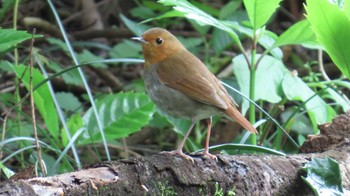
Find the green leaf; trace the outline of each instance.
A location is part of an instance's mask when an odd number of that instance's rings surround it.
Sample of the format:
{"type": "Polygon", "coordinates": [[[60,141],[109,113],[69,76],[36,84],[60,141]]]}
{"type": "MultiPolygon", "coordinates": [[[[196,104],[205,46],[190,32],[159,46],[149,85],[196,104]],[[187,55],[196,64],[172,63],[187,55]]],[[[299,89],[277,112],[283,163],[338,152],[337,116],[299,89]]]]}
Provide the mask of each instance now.
{"type": "Polygon", "coordinates": [[[328,93],[322,94],[322,96],[324,99],[326,98],[334,100],[337,106],[343,107],[342,108],[344,112],[350,110],[350,103],[348,99],[344,93],[340,92],[339,92],[335,89],[332,88],[333,85],[343,86],[349,89],[350,89],[350,83],[345,81],[337,80],[333,80],[335,81],[317,82],[309,84],[308,84],[311,88],[316,87],[322,89],[326,89],[326,92],[328,93]],[[331,87],[327,86],[326,84],[331,85],[331,87]]]}
{"type": "Polygon", "coordinates": [[[334,100],[335,101],[337,105],[341,106],[344,112],[349,111],[350,109],[350,105],[349,101],[346,98],[342,97],[346,95],[341,95],[336,91],[330,88],[327,88],[327,91],[329,94],[330,95],[329,98],[334,100]]]}
{"type": "MultiPolygon", "coordinates": [[[[26,32],[27,31],[23,31],[12,29],[0,29],[0,53],[1,53],[15,46],[15,45],[24,41],[32,38],[32,35],[26,32]]],[[[34,38],[38,37],[42,37],[39,35],[35,35],[34,38]]]]}
{"type": "Polygon", "coordinates": [[[137,43],[132,41],[127,40],[123,40],[123,41],[114,46],[110,51],[109,54],[112,58],[122,58],[131,57],[129,58],[136,57],[140,57],[141,53],[141,49],[140,44],[137,43]]]}
{"type": "MultiPolygon", "coordinates": [[[[126,137],[130,134],[138,131],[150,121],[155,110],[155,106],[153,102],[149,99],[147,95],[143,93],[132,93],[125,93],[111,94],[106,96],[101,99],[96,101],[96,105],[99,117],[103,125],[103,129],[106,135],[106,139],[109,140],[126,137]]],[[[99,133],[96,121],[95,116],[91,107],[86,113],[83,118],[84,127],[85,126],[89,133],[85,132],[83,136],[79,141],[81,143],[87,143],[91,142],[90,139],[94,141],[100,141],[101,139],[100,133],[99,133]],[[91,134],[92,138],[89,138],[91,134]]]]}
{"type": "MultiPolygon", "coordinates": [[[[277,35],[270,31],[266,30],[264,30],[261,34],[258,40],[257,40],[259,44],[261,44],[264,48],[269,49],[273,47],[272,46],[277,38],[277,35]]],[[[252,38],[253,34],[253,30],[250,28],[243,26],[237,22],[229,21],[225,21],[224,24],[245,35],[252,38]]],[[[276,47],[276,48],[271,49],[270,52],[272,55],[278,59],[282,59],[283,55],[282,51],[280,48],[276,47]]]]}
{"type": "MultiPolygon", "coordinates": [[[[262,153],[272,154],[281,156],[285,156],[285,154],[276,150],[261,146],[256,145],[244,144],[240,144],[226,143],[228,144],[223,144],[211,146],[209,149],[213,151],[219,151],[226,150],[224,151],[233,150],[240,150],[257,152],[262,153]]],[[[205,149],[201,149],[195,152],[200,152],[204,150],[205,149]]]]}
{"type": "Polygon", "coordinates": [[[303,169],[308,173],[306,178],[302,176],[302,179],[313,189],[316,194],[321,195],[344,195],[342,184],[342,180],[338,162],[332,158],[326,157],[328,158],[314,158],[309,162],[305,165],[303,169]]]}
{"type": "MultiPolygon", "coordinates": [[[[281,87],[284,75],[288,72],[281,60],[276,59],[270,56],[265,56],[260,62],[256,71],[255,96],[255,101],[259,100],[263,100],[267,101],[271,103],[276,103],[280,101],[283,93],[281,87]]],[[[236,77],[242,93],[249,96],[250,83],[249,85],[250,77],[250,71],[248,67],[247,63],[243,55],[239,55],[233,58],[233,71],[236,77]]],[[[249,106],[249,102],[244,98],[242,106],[242,111],[244,114],[249,106]]],[[[261,55],[257,55],[258,59],[261,55]]]]}
{"type": "Polygon", "coordinates": [[[300,78],[291,74],[286,74],[283,80],[282,85],[283,91],[288,99],[290,100],[306,102],[305,105],[306,108],[313,125],[315,131],[317,129],[317,124],[320,124],[328,122],[335,116],[335,111],[323,100],[317,95],[315,95],[315,92],[310,89],[300,78]]]}
{"type": "Polygon", "coordinates": [[[243,0],[244,4],[249,16],[250,22],[254,30],[255,30],[261,27],[266,24],[266,23],[278,7],[281,0],[243,0]]]}
{"type": "Polygon", "coordinates": [[[1,161],[0,163],[0,171],[2,171],[2,172],[6,177],[8,179],[14,175],[16,173],[14,172],[9,168],[5,166],[1,161]]]}
{"type": "MultiPolygon", "coordinates": [[[[54,138],[58,139],[59,137],[59,125],[58,118],[55,106],[47,84],[44,84],[35,91],[34,92],[34,99],[35,105],[43,118],[46,126],[54,138]]],[[[15,72],[17,76],[19,79],[22,75],[23,76],[22,81],[29,92],[30,83],[29,82],[30,75],[29,72],[29,67],[22,65],[18,65],[20,66],[13,66],[12,68],[15,72]]],[[[46,79],[45,78],[38,69],[33,69],[33,86],[35,86],[42,81],[46,79]]]]}
{"type": "MultiPolygon", "coordinates": [[[[81,78],[77,69],[73,69],[66,72],[61,75],[64,81],[69,84],[79,85],[83,85],[82,79],[81,78]]],[[[64,70],[65,69],[61,68],[59,64],[53,61],[52,61],[47,64],[47,65],[49,68],[53,70],[57,73],[58,73],[64,70]]]]}
{"type": "Polygon", "coordinates": [[[7,13],[8,11],[9,13],[10,9],[11,11],[16,1],[10,0],[4,0],[3,2],[2,0],[2,4],[0,10],[0,22],[2,22],[5,17],[5,16],[7,13]]]}
{"type": "Polygon", "coordinates": [[[151,18],[149,18],[141,22],[141,24],[149,22],[155,20],[159,20],[165,18],[180,17],[184,17],[184,14],[183,13],[176,10],[172,10],[170,11],[165,13],[159,16],[151,18]]]}
{"type": "Polygon", "coordinates": [[[174,9],[184,14],[187,19],[193,20],[199,24],[202,25],[208,25],[213,26],[222,30],[223,30],[228,33],[231,37],[236,43],[240,43],[239,39],[237,35],[232,29],[225,25],[224,25],[222,21],[218,20],[210,15],[201,10],[185,0],[159,0],[158,2],[163,4],[164,5],[169,6],[173,6],[173,10],[174,9]]]}
{"type": "Polygon", "coordinates": [[[350,19],[350,1],[348,0],[346,0],[344,1],[343,10],[349,19],[350,19]]]}
{"type": "Polygon", "coordinates": [[[124,16],[123,14],[120,14],[120,17],[121,19],[124,23],[135,35],[140,36],[148,29],[151,28],[146,25],[142,24],[138,24],[124,16]]]}
{"type": "Polygon", "coordinates": [[[59,39],[53,38],[47,38],[47,40],[50,44],[58,46],[59,48],[63,50],[66,54],[66,55],[70,56],[70,53],[66,43],[59,39]]]}
{"type": "Polygon", "coordinates": [[[140,7],[136,7],[130,10],[130,14],[134,17],[137,17],[142,19],[146,19],[154,17],[157,15],[153,10],[147,7],[143,6],[138,6],[140,7]]]}
{"type": "MultiPolygon", "coordinates": [[[[265,49],[269,49],[274,43],[277,37],[273,32],[265,30],[265,31],[258,40],[258,43],[262,45],[265,49]]],[[[278,59],[282,59],[283,55],[283,53],[281,49],[277,47],[270,50],[271,55],[278,59]]]]}
{"type": "Polygon", "coordinates": [[[196,54],[201,51],[203,51],[201,50],[204,48],[200,47],[203,43],[203,39],[201,38],[191,38],[191,37],[189,38],[177,37],[178,39],[185,47],[186,48],[191,52],[194,54],[196,54]]]}
{"type": "MultiPolygon", "coordinates": [[[[313,127],[309,119],[306,114],[295,113],[295,110],[298,109],[294,106],[287,108],[286,110],[281,113],[281,121],[285,124],[290,117],[291,119],[287,125],[286,126],[290,128],[287,128],[293,131],[299,135],[301,134],[304,135],[313,134],[313,127]],[[294,113],[294,116],[290,116],[293,115],[294,113]]],[[[300,145],[303,143],[299,143],[300,145]]]]}
{"type": "Polygon", "coordinates": [[[307,12],[307,18],[310,23],[312,28],[316,35],[318,42],[323,45],[326,51],[336,65],[347,78],[350,78],[350,55],[348,55],[350,52],[350,41],[349,37],[350,27],[350,21],[347,15],[344,11],[339,9],[338,6],[331,3],[327,0],[307,0],[307,6],[305,7],[307,12]]]}
{"type": "Polygon", "coordinates": [[[274,47],[279,47],[284,45],[299,44],[315,44],[316,40],[316,37],[314,33],[310,27],[310,24],[308,20],[303,20],[296,23],[290,27],[282,34],[280,36],[276,41],[273,46],[274,47]]]}
{"type": "MultiPolygon", "coordinates": [[[[80,113],[76,113],[69,118],[67,122],[67,126],[70,132],[70,135],[73,136],[79,129],[83,127],[83,121],[82,117],[80,113]]],[[[61,130],[62,146],[66,146],[69,142],[69,139],[63,127],[61,130]]]]}
{"type": "Polygon", "coordinates": [[[79,101],[77,97],[75,97],[72,93],[68,92],[59,92],[55,94],[55,95],[59,104],[61,108],[67,111],[75,112],[78,108],[82,107],[82,105],[80,101],[79,101]]]}
{"type": "Polygon", "coordinates": [[[223,50],[231,45],[232,45],[232,40],[227,34],[227,33],[219,29],[214,29],[213,33],[212,34],[211,44],[216,54],[218,54],[222,52],[223,50]]]}
{"type": "Polygon", "coordinates": [[[212,6],[206,5],[206,4],[199,1],[192,1],[191,3],[196,7],[197,7],[201,10],[202,10],[207,13],[215,17],[218,17],[220,12],[220,11],[215,8],[212,6]]]}
{"type": "Polygon", "coordinates": [[[228,3],[220,10],[219,17],[219,19],[228,19],[228,17],[234,13],[241,5],[241,1],[232,1],[228,3]]]}
{"type": "MultiPolygon", "coordinates": [[[[81,53],[77,54],[77,57],[79,61],[81,64],[95,61],[100,61],[104,59],[104,58],[97,56],[93,54],[90,51],[86,50],[85,50],[81,53]]],[[[95,63],[91,64],[91,65],[97,68],[107,68],[107,65],[103,63],[95,63]]]]}

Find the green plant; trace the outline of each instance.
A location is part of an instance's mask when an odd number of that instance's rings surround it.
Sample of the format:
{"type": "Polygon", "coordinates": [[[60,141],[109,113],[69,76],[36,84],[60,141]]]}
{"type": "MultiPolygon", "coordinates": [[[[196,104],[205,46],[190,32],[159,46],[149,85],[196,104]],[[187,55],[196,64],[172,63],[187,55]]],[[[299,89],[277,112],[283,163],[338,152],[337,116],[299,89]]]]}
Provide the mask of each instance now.
{"type": "Polygon", "coordinates": [[[158,182],[157,184],[158,190],[159,188],[160,194],[162,196],[168,196],[177,195],[177,194],[174,189],[173,187],[169,186],[167,180],[166,182],[162,183],[164,182],[158,182]]]}
{"type": "Polygon", "coordinates": [[[310,161],[306,163],[303,169],[307,172],[307,176],[302,178],[310,187],[317,195],[344,195],[342,185],[342,181],[340,172],[339,165],[336,161],[331,158],[327,157],[328,158],[315,158],[310,161]]]}
{"type": "MultiPolygon", "coordinates": [[[[295,71],[290,69],[284,60],[281,48],[290,45],[304,46],[304,51],[322,53],[323,48],[346,77],[349,78],[349,58],[346,54],[350,52],[346,31],[349,25],[348,0],[343,4],[335,5],[326,0],[306,0],[307,18],[297,22],[278,35],[268,25],[276,19],[276,12],[279,8],[281,0],[233,0],[218,9],[205,2],[180,0],[161,0],[157,2],[141,0],[127,13],[116,15],[137,36],[152,26],[181,29],[194,29],[196,36],[178,33],[178,37],[190,51],[201,57],[212,72],[219,73],[230,64],[228,77],[222,79],[229,86],[238,89],[240,93],[229,90],[244,114],[248,112],[250,121],[258,126],[260,135],[239,134],[233,142],[238,144],[225,144],[211,147],[224,153],[269,153],[281,155],[297,151],[299,145],[303,144],[307,134],[318,133],[317,124],[328,122],[337,114],[350,109],[350,102],[344,94],[350,90],[350,83],[342,76],[328,80],[326,74],[313,71],[311,67],[316,64],[323,65],[322,58],[301,59],[297,54],[293,56],[292,62],[308,70],[308,74],[301,76],[295,71]],[[174,21],[178,21],[184,26],[176,26],[174,21]],[[238,55],[231,54],[233,46],[238,55]],[[256,142],[261,144],[265,147],[255,146],[256,142]],[[134,21],[143,21],[141,25],[134,21]],[[327,7],[327,15],[323,10],[327,7]]],[[[108,83],[108,91],[101,90],[100,86],[92,86],[87,81],[94,80],[93,72],[97,69],[108,70],[116,67],[122,70],[131,65],[142,63],[141,47],[130,40],[123,40],[112,46],[101,42],[83,41],[71,41],[54,5],[49,1],[50,8],[64,38],[47,38],[44,45],[26,48],[21,45],[25,41],[41,37],[16,29],[19,1],[5,0],[0,10],[0,21],[5,20],[8,12],[13,10],[13,29],[0,29],[0,54],[2,58],[0,68],[2,72],[12,74],[16,90],[0,94],[0,102],[7,108],[12,108],[3,119],[0,166],[9,178],[13,173],[12,168],[7,163],[12,159],[16,159],[22,168],[38,162],[38,156],[33,135],[33,120],[28,113],[30,80],[32,76],[34,103],[38,121],[35,125],[38,131],[44,161],[49,169],[49,175],[65,172],[81,167],[82,161],[111,160],[109,149],[122,149],[127,155],[129,151],[125,138],[147,126],[152,128],[163,129],[173,126],[176,133],[182,136],[189,125],[188,121],[172,118],[158,111],[145,94],[142,79],[134,79],[130,81],[116,81],[114,86],[108,83]],[[58,78],[69,87],[78,87],[88,91],[79,95],[69,92],[56,92],[51,83],[58,78]],[[33,74],[29,73],[28,65],[34,65],[33,74]],[[19,85],[25,86],[20,90],[26,94],[21,97],[19,85]],[[99,56],[95,51],[102,51],[104,57],[99,56]],[[62,60],[55,59],[58,54],[62,60]],[[85,72],[87,66],[92,69],[85,72]]],[[[205,136],[202,126],[198,125],[188,143],[187,151],[200,151],[205,136]]],[[[170,144],[162,143],[168,132],[163,131],[155,137],[165,146],[170,144]]],[[[214,124],[220,121],[220,117],[214,117],[214,124]]]]}

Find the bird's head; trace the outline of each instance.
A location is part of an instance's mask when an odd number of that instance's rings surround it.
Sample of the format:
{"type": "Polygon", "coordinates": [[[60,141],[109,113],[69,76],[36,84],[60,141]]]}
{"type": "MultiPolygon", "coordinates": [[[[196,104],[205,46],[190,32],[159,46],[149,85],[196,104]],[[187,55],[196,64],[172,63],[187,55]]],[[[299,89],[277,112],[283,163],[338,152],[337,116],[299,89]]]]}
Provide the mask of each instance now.
{"type": "Polygon", "coordinates": [[[150,65],[159,63],[171,56],[180,52],[183,50],[186,50],[180,41],[178,41],[176,37],[168,31],[166,29],[158,28],[152,28],[143,33],[144,34],[140,37],[134,37],[131,39],[141,42],[145,60],[145,65],[149,64],[150,65]]]}

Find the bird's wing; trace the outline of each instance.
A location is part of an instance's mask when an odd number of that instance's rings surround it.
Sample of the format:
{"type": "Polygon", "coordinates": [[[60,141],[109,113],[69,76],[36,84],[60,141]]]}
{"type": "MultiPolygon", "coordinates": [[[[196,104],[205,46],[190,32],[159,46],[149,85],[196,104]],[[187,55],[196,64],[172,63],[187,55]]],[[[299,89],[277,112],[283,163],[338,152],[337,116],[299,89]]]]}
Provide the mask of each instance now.
{"type": "Polygon", "coordinates": [[[160,82],[172,88],[177,90],[190,97],[200,102],[215,106],[222,109],[228,109],[227,92],[224,88],[219,82],[217,78],[211,73],[199,59],[187,51],[182,54],[175,55],[162,62],[158,65],[157,72],[160,82]]]}

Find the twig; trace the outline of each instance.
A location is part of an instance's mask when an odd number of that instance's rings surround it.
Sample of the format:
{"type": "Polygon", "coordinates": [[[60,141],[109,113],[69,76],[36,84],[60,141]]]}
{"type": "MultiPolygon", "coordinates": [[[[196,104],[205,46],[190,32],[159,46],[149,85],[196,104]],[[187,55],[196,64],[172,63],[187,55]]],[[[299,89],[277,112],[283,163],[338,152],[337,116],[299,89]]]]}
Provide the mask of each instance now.
{"type": "Polygon", "coordinates": [[[323,61],[323,57],[322,59],[323,54],[322,49],[319,49],[318,52],[318,56],[319,68],[321,73],[323,77],[326,81],[331,81],[326,72],[325,71],[323,61]]]}
{"type": "MultiPolygon", "coordinates": [[[[323,60],[322,55],[323,57],[323,52],[320,48],[318,51],[318,56],[319,68],[321,73],[323,77],[326,81],[331,81],[331,80],[328,76],[324,68],[323,60]]],[[[348,97],[340,90],[337,90],[337,86],[334,84],[332,85],[331,85],[343,98],[345,100],[349,103],[350,101],[348,97]]]]}
{"type": "MultiPolygon", "coordinates": [[[[7,114],[4,119],[2,130],[2,136],[1,141],[4,141],[5,140],[6,130],[6,124],[8,116],[7,114]]],[[[0,148],[0,160],[2,160],[3,154],[3,149],[2,151],[3,145],[1,145],[0,148]]]]}
{"type": "Polygon", "coordinates": [[[38,153],[38,160],[43,176],[45,176],[47,172],[46,171],[44,164],[42,160],[41,148],[38,137],[36,123],[35,108],[34,103],[33,84],[33,53],[32,55],[34,44],[34,36],[36,31],[35,27],[33,30],[33,34],[31,43],[30,52],[30,82],[29,80],[30,86],[30,98],[31,110],[33,127],[35,140],[37,153],[38,153]]]}

